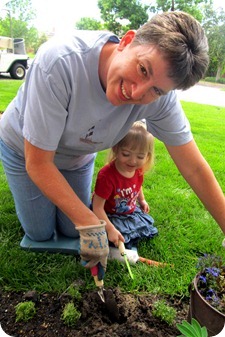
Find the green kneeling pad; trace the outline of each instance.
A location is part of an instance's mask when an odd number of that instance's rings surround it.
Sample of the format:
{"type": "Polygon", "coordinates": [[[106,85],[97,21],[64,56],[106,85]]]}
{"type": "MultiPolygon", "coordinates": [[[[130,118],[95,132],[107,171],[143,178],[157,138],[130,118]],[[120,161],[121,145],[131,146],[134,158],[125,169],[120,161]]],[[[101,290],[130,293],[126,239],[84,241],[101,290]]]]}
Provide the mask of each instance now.
{"type": "Polygon", "coordinates": [[[55,232],[51,239],[46,241],[34,241],[30,239],[27,235],[25,235],[20,243],[20,247],[25,250],[27,250],[35,252],[41,252],[58,253],[62,253],[75,255],[79,255],[80,243],[80,239],[78,238],[73,238],[67,237],[60,233],[56,232],[55,232]]]}

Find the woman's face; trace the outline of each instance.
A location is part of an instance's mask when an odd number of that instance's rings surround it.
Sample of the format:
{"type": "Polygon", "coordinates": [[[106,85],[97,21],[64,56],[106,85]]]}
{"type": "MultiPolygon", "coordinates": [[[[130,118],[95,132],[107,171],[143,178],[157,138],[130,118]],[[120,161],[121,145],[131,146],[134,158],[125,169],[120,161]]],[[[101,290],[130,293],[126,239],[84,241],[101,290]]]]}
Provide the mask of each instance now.
{"type": "Polygon", "coordinates": [[[141,45],[131,46],[130,42],[122,39],[109,63],[104,81],[107,99],[113,104],[117,106],[127,104],[148,104],[158,99],[162,95],[164,95],[175,88],[175,85],[171,79],[167,75],[169,67],[159,50],[155,46],[149,45],[141,45]]]}

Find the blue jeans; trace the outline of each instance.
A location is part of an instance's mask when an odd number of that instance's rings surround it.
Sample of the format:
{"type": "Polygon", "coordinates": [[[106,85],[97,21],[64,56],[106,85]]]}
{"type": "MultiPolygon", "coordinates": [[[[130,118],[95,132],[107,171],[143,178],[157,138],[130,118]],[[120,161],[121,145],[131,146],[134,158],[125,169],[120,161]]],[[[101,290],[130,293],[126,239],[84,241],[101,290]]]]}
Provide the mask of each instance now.
{"type": "MultiPolygon", "coordinates": [[[[10,148],[0,139],[0,149],[1,159],[11,192],[13,196],[17,215],[24,231],[28,236],[31,239],[35,241],[44,241],[50,239],[56,229],[65,235],[74,238],[79,237],[79,233],[75,228],[75,226],[66,215],[47,198],[42,193],[38,187],[34,184],[28,175],[25,168],[25,162],[24,157],[18,155],[15,151],[10,148]]],[[[90,206],[92,180],[94,169],[94,157],[88,164],[76,170],[71,171],[65,170],[60,170],[61,173],[65,178],[83,203],[88,207],[90,206]]]]}

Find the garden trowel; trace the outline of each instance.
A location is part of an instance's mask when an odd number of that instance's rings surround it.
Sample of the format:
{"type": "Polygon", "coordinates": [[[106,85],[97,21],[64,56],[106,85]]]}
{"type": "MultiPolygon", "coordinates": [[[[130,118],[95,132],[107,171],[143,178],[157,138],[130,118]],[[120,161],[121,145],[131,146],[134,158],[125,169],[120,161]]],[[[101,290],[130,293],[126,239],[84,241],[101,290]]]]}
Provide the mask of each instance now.
{"type": "Polygon", "coordinates": [[[97,265],[91,268],[91,273],[94,279],[96,287],[98,288],[98,294],[102,302],[105,303],[104,288],[104,284],[103,279],[101,280],[98,279],[98,267],[97,265]]]}
{"type": "Polygon", "coordinates": [[[96,287],[98,288],[98,294],[102,304],[110,319],[114,322],[118,322],[119,318],[119,312],[117,304],[112,290],[110,289],[105,289],[104,287],[104,283],[103,279],[101,280],[98,279],[98,266],[95,266],[91,268],[91,273],[94,279],[96,287]]]}

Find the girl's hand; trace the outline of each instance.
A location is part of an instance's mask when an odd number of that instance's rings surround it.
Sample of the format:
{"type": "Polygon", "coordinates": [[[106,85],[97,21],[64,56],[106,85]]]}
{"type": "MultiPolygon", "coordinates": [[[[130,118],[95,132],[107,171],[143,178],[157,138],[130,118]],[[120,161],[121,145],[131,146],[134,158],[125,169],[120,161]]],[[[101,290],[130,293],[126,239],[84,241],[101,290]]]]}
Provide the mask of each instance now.
{"type": "Polygon", "coordinates": [[[110,226],[110,228],[108,228],[107,232],[108,236],[108,240],[113,243],[117,248],[119,244],[119,240],[123,242],[125,242],[123,235],[113,226],[110,226]]]}
{"type": "Polygon", "coordinates": [[[143,200],[139,201],[140,208],[141,208],[144,213],[148,213],[150,210],[150,208],[148,204],[144,198],[143,200]]]}
{"type": "Polygon", "coordinates": [[[117,248],[120,240],[123,242],[125,242],[124,238],[122,235],[115,227],[110,221],[104,209],[104,206],[106,201],[107,200],[102,198],[95,193],[93,197],[93,200],[92,205],[94,214],[100,219],[105,220],[106,222],[106,229],[108,237],[108,240],[113,243],[117,248]]]}

